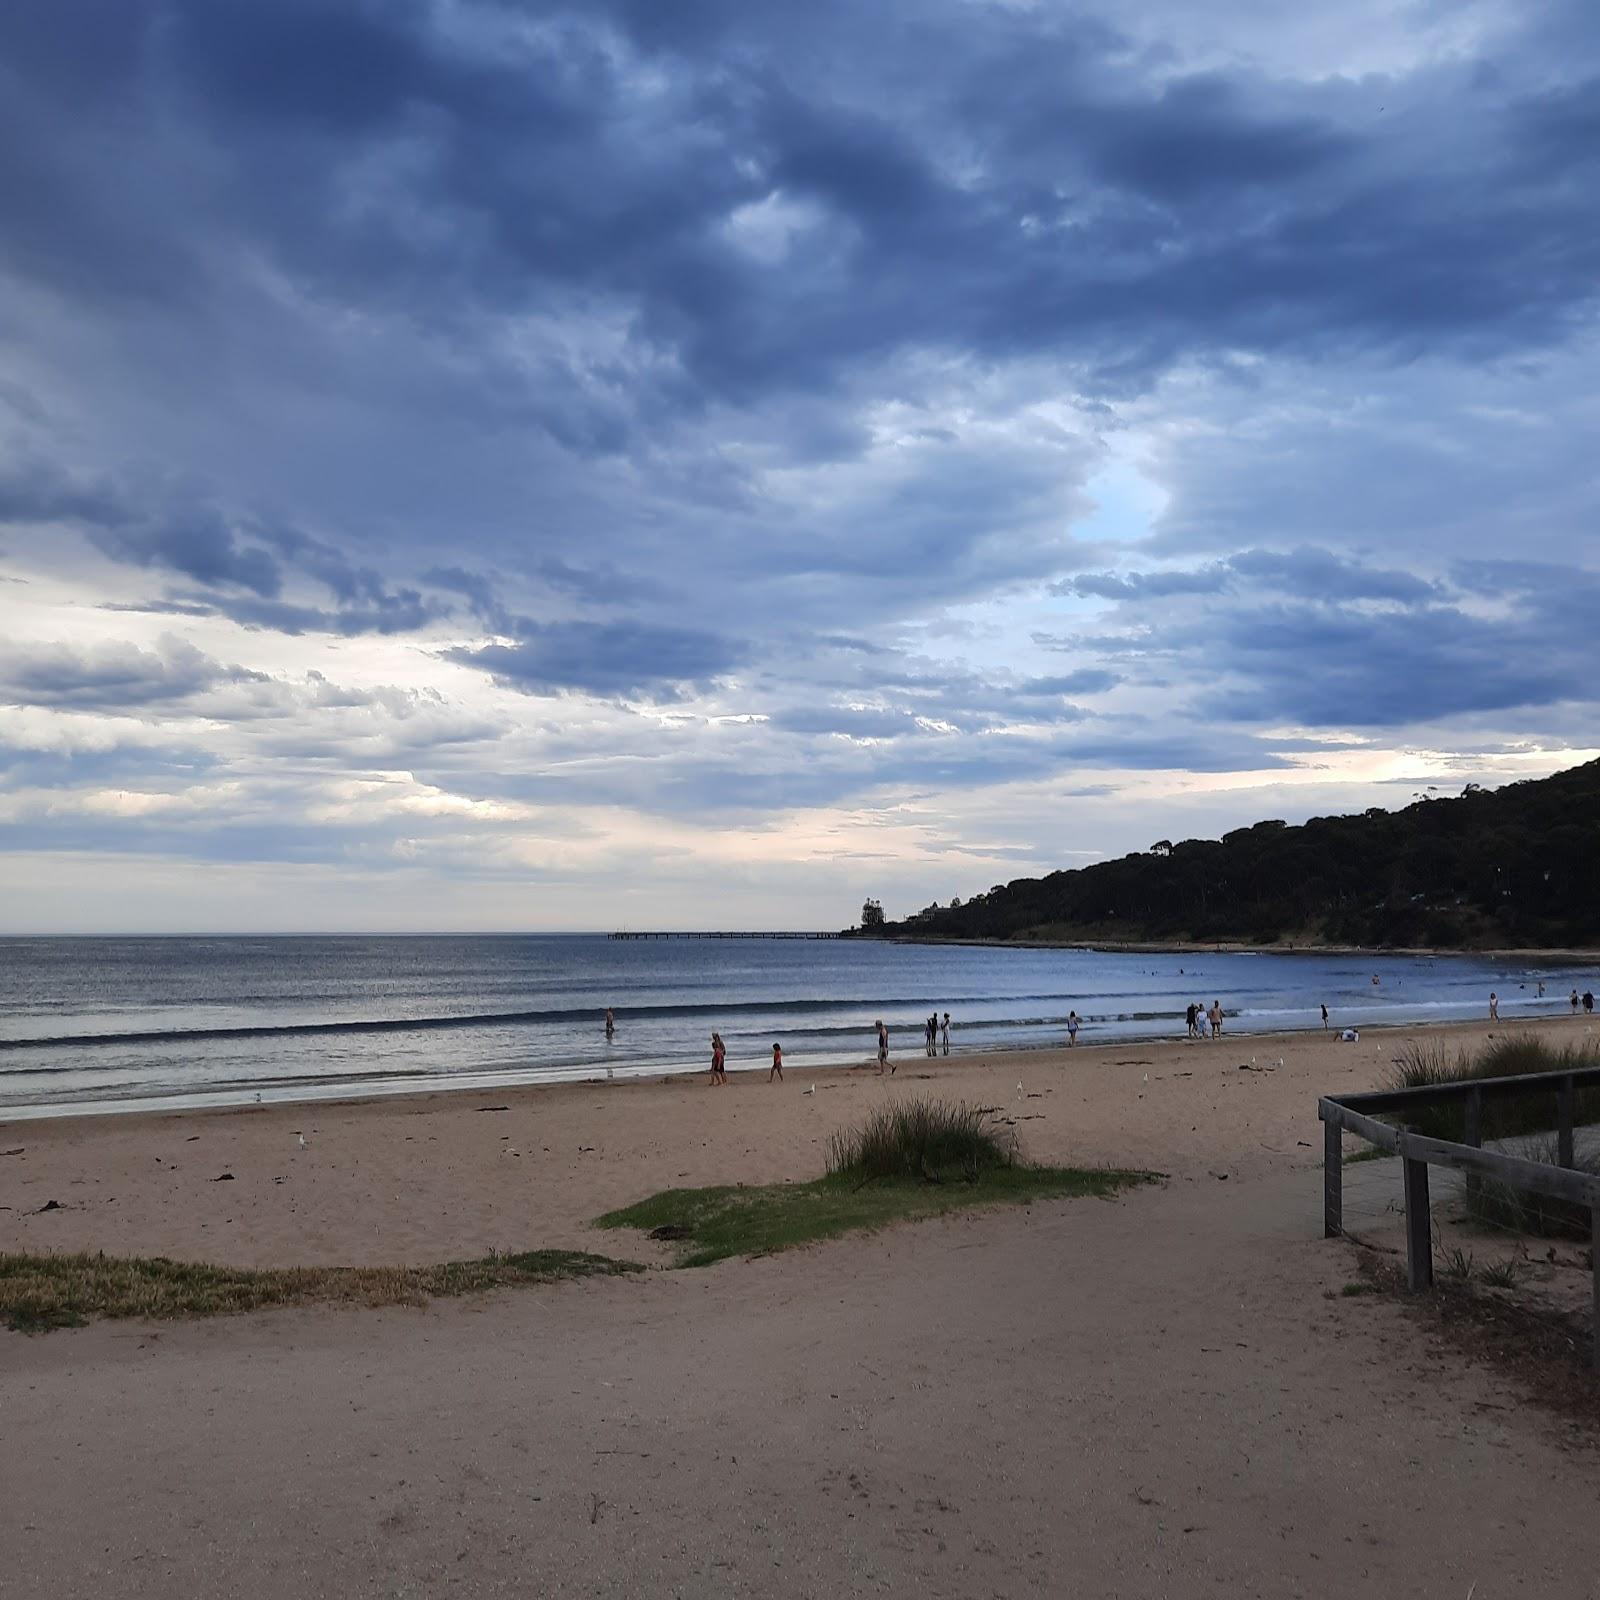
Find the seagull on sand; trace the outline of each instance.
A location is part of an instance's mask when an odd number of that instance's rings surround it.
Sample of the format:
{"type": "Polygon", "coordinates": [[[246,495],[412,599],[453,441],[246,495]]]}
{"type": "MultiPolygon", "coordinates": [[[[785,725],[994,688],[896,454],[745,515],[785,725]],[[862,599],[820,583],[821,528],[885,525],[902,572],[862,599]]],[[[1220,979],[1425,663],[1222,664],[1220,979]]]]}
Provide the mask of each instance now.
{"type": "Polygon", "coordinates": [[[816,1091],[816,1085],[813,1083],[810,1087],[802,1092],[806,1095],[814,1095],[816,1091]]]}
{"type": "Polygon", "coordinates": [[[306,1150],[308,1147],[308,1142],[302,1132],[297,1134],[298,1144],[300,1150],[306,1150]]]}

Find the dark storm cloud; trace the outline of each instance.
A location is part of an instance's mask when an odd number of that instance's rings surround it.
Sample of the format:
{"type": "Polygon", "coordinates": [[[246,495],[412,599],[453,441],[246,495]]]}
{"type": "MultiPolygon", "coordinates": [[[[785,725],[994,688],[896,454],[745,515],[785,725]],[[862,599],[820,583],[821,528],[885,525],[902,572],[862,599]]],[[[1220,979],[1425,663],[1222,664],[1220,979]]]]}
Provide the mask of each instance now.
{"type": "Polygon", "coordinates": [[[533,624],[523,621],[527,634],[514,645],[495,644],[446,651],[449,660],[486,672],[504,685],[533,694],[573,693],[603,698],[636,696],[657,700],[679,699],[687,687],[706,684],[733,669],[743,657],[744,647],[719,635],[690,629],[630,622],[533,624]]]}
{"type": "Polygon", "coordinates": [[[1206,619],[1228,668],[1247,682],[1201,693],[1197,704],[1204,715],[1246,722],[1287,720],[1314,726],[1369,728],[1401,727],[1474,713],[1543,706],[1593,695],[1588,625],[1552,633],[1546,619],[1528,614],[1490,621],[1444,605],[1374,613],[1287,604],[1229,612],[1206,619]]]}
{"type": "Polygon", "coordinates": [[[126,643],[79,649],[67,645],[37,646],[0,655],[0,703],[127,713],[183,701],[223,684],[268,683],[267,675],[219,663],[179,638],[165,638],[159,650],[145,650],[126,643]]]}
{"type": "Polygon", "coordinates": [[[141,504],[136,491],[107,483],[76,483],[52,465],[34,460],[0,468],[0,524],[68,523],[82,528],[89,540],[109,556],[138,566],[164,568],[201,582],[236,585],[263,597],[276,594],[281,586],[281,568],[267,551],[243,541],[218,513],[206,507],[181,505],[163,494],[160,505],[141,504]]]}
{"type": "Polygon", "coordinates": [[[1446,578],[1426,579],[1304,547],[1280,554],[1253,549],[1191,572],[1105,574],[1064,585],[1077,593],[1118,601],[1109,617],[1129,624],[1125,632],[1036,635],[1038,644],[1117,660],[1141,682],[1176,687],[1200,716],[1225,721],[1364,729],[1395,728],[1593,698],[1589,641],[1600,596],[1600,577],[1581,569],[1534,562],[1455,562],[1446,578]],[[1181,627],[1146,621],[1151,599],[1186,595],[1181,627]],[[1474,596],[1497,600],[1500,614],[1488,618],[1466,602],[1474,596]]]}
{"type": "MultiPolygon", "coordinates": [[[[448,614],[450,607],[428,599],[413,589],[405,588],[395,592],[382,592],[363,601],[331,609],[249,596],[217,596],[202,605],[207,614],[226,617],[246,627],[266,629],[290,635],[321,634],[349,637],[365,634],[393,634],[413,632],[448,614]]],[[[185,606],[195,606],[195,601],[184,601],[185,606]]]]}
{"type": "Polygon", "coordinates": [[[1248,72],[1162,73],[1103,25],[1020,11],[925,13],[826,5],[807,10],[806,49],[789,56],[795,24],[760,8],[655,19],[566,9],[195,0],[8,8],[0,33],[14,88],[2,202],[29,225],[5,247],[14,271],[52,275],[65,258],[114,280],[148,266],[150,237],[185,204],[190,271],[169,275],[181,298],[218,239],[250,240],[318,291],[353,300],[403,301],[425,320],[530,306],[556,285],[626,296],[650,339],[668,342],[698,385],[741,393],[824,382],[835,370],[907,345],[1002,352],[1058,346],[1133,378],[1187,351],[1454,342],[1485,350],[1557,337],[1595,293],[1600,247],[1576,164],[1595,89],[1580,83],[1553,98],[1534,80],[1439,66],[1393,88],[1403,119],[1346,85],[1279,84],[1248,72]],[[817,207],[816,239],[798,225],[781,274],[748,257],[727,223],[776,191],[817,207]],[[133,222],[119,168],[87,159],[115,127],[148,217],[133,222]],[[164,139],[154,108],[208,142],[212,163],[197,172],[164,139]],[[71,65],[65,39],[104,27],[93,61],[71,65]],[[859,64],[898,59],[906,70],[871,75],[859,64]],[[506,22],[518,14],[543,25],[516,35],[506,22]]]}
{"type": "Polygon", "coordinates": [[[1370,599],[1414,603],[1440,594],[1439,585],[1401,571],[1371,568],[1322,549],[1299,547],[1283,553],[1251,548],[1221,561],[1186,570],[1085,573],[1051,586],[1054,593],[1116,600],[1157,599],[1186,595],[1209,595],[1255,587],[1291,592],[1306,598],[1329,600],[1370,599]]]}

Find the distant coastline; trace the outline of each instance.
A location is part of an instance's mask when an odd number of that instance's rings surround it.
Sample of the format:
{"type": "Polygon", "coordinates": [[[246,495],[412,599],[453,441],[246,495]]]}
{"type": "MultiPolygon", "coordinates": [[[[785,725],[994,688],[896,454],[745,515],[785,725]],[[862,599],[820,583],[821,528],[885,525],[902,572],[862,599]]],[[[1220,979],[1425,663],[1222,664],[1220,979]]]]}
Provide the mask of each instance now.
{"type": "Polygon", "coordinates": [[[972,947],[1027,950],[1054,949],[1129,954],[1295,954],[1391,957],[1544,960],[1555,962],[1600,962],[1600,947],[1442,947],[1419,945],[1379,945],[1305,940],[1258,943],[1243,941],[1173,941],[1151,940],[1122,941],[1091,938],[993,938],[874,933],[854,929],[840,936],[892,944],[972,947]]]}

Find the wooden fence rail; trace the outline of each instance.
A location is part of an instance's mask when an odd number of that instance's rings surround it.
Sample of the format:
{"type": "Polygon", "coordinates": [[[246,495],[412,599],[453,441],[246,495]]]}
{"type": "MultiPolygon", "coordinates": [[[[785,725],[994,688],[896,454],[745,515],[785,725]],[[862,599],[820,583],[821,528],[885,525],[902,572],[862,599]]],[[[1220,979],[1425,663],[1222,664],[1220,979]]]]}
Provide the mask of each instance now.
{"type": "Polygon", "coordinates": [[[1342,1133],[1347,1131],[1402,1158],[1409,1289],[1419,1292],[1432,1284],[1432,1245],[1428,1195],[1428,1165],[1440,1165],[1483,1175],[1510,1186],[1589,1208],[1595,1325],[1592,1360],[1600,1372],[1600,1177],[1573,1169],[1573,1126],[1577,1088],[1600,1085],[1600,1069],[1580,1069],[1565,1073],[1533,1074],[1319,1098],[1318,1115],[1324,1124],[1324,1237],[1342,1234],[1342,1133]],[[1557,1166],[1480,1148],[1483,1100],[1531,1093],[1554,1094],[1558,1137],[1557,1166]],[[1465,1100],[1466,1140],[1459,1142],[1432,1138],[1375,1118],[1374,1113],[1413,1110],[1454,1100],[1465,1100]]]}

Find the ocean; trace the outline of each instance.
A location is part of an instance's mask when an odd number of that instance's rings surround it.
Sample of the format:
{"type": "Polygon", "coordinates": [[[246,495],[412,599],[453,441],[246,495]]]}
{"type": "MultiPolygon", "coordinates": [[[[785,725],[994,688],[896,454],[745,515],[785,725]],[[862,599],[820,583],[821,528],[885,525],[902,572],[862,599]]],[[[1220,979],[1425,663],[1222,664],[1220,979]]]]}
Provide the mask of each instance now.
{"type": "Polygon", "coordinates": [[[1323,1002],[1339,1027],[1485,1017],[1490,990],[1499,992],[1503,1017],[1565,1013],[1569,989],[1594,986],[1594,970],[1556,961],[1290,953],[1162,954],[760,939],[611,941],[602,936],[0,938],[0,1117],[250,1103],[657,1074],[705,1066],[713,1028],[725,1037],[730,1071],[766,1068],[779,1041],[789,1070],[869,1060],[876,1018],[888,1023],[897,1059],[923,1053],[922,1022],[931,1011],[951,1012],[951,1053],[1062,1045],[1070,1008],[1085,1020],[1080,1043],[1182,1035],[1185,1003],[1221,999],[1230,1033],[1319,1027],[1323,1002]],[[615,1008],[616,1036],[608,1044],[602,1024],[605,1007],[615,1008]]]}

